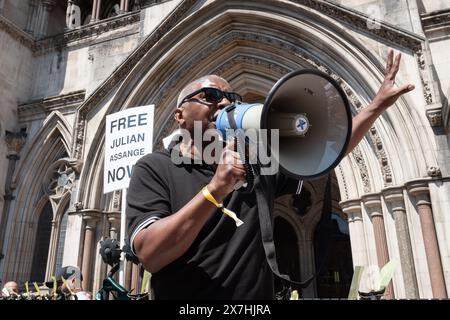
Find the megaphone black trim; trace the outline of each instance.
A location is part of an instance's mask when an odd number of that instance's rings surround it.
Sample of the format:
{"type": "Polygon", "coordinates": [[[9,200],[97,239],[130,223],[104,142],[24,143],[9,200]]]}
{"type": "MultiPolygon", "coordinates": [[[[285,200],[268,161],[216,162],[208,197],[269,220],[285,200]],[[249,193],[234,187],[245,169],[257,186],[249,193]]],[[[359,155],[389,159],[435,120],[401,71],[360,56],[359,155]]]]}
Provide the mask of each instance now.
{"type": "MultiPolygon", "coordinates": [[[[295,76],[302,74],[315,74],[329,81],[336,89],[339,93],[344,103],[347,115],[348,127],[346,138],[344,146],[335,161],[327,168],[318,173],[311,175],[300,175],[294,174],[285,168],[280,164],[280,168],[283,173],[288,176],[297,179],[309,179],[318,177],[323,175],[334,169],[339,163],[345,155],[347,150],[351,135],[352,129],[352,119],[350,106],[347,98],[344,92],[337,82],[331,77],[325,73],[318,70],[310,69],[303,69],[290,72],[277,81],[270,91],[265,101],[261,117],[260,127],[269,130],[268,125],[269,106],[277,90],[288,80],[295,76]]],[[[268,146],[270,149],[270,139],[268,139],[268,146]]]]}

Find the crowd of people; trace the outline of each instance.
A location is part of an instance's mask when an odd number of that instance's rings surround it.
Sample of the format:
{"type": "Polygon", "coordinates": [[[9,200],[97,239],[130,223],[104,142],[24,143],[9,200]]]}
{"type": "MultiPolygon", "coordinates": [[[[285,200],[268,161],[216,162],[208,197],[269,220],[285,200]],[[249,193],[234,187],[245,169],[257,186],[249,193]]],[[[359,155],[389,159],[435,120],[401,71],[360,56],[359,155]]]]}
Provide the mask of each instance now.
{"type": "Polygon", "coordinates": [[[0,300],[92,300],[93,298],[92,293],[83,290],[82,285],[83,278],[79,268],[74,266],[66,266],[57,271],[56,275],[46,282],[38,285],[36,282],[30,283],[26,282],[22,287],[16,281],[7,281],[3,286],[0,296],[0,300]]]}

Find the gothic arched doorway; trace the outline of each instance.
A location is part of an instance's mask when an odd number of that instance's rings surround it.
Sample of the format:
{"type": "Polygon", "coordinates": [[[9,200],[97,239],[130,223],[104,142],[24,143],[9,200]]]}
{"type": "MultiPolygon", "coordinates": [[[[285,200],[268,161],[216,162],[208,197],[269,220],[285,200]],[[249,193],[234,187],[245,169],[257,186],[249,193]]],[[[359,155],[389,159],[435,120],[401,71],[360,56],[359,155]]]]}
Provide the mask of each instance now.
{"type": "Polygon", "coordinates": [[[50,202],[47,202],[42,211],[39,217],[37,230],[34,253],[31,271],[30,280],[31,281],[41,282],[45,280],[45,278],[51,234],[53,214],[52,208],[50,202]]]}
{"type": "MultiPolygon", "coordinates": [[[[290,223],[281,217],[276,217],[274,224],[274,242],[277,249],[277,260],[280,273],[289,275],[292,280],[296,281],[300,281],[300,269],[299,252],[297,235],[290,223]]],[[[281,281],[278,277],[275,277],[275,291],[280,292],[283,288],[281,281]]],[[[301,289],[294,286],[293,289],[299,290],[301,289]]]]}
{"type": "Polygon", "coordinates": [[[331,177],[327,182],[325,189],[325,195],[321,218],[314,232],[314,250],[316,266],[319,273],[316,279],[317,296],[320,298],[344,298],[348,297],[350,287],[353,274],[353,268],[348,225],[347,221],[342,218],[340,214],[340,210],[331,204],[338,203],[336,197],[339,193],[334,193],[332,189],[333,183],[331,177]]]}

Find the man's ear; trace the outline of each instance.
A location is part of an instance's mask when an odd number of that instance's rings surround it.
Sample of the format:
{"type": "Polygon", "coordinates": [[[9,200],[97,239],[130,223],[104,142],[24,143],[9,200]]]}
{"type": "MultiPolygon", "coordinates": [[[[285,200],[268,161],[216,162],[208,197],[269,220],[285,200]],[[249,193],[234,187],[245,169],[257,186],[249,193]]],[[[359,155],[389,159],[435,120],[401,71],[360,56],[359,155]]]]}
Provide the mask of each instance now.
{"type": "Polygon", "coordinates": [[[185,123],[185,119],[183,117],[183,109],[185,108],[179,107],[177,109],[176,107],[174,114],[174,118],[177,122],[180,127],[184,127],[183,126],[185,123]]]}

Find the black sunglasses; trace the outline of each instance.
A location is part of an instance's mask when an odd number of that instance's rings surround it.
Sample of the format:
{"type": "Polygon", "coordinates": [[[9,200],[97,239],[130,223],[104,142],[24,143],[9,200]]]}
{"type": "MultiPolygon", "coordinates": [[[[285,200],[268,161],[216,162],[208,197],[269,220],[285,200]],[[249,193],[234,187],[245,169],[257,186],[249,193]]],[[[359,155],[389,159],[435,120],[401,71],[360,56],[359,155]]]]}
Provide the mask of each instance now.
{"type": "Polygon", "coordinates": [[[233,92],[225,92],[219,89],[211,87],[205,87],[195,91],[188,95],[184,98],[182,100],[178,106],[179,107],[184,103],[200,93],[204,93],[204,97],[202,97],[202,99],[209,103],[217,103],[221,101],[225,97],[231,102],[242,101],[242,97],[237,93],[233,92]]]}

